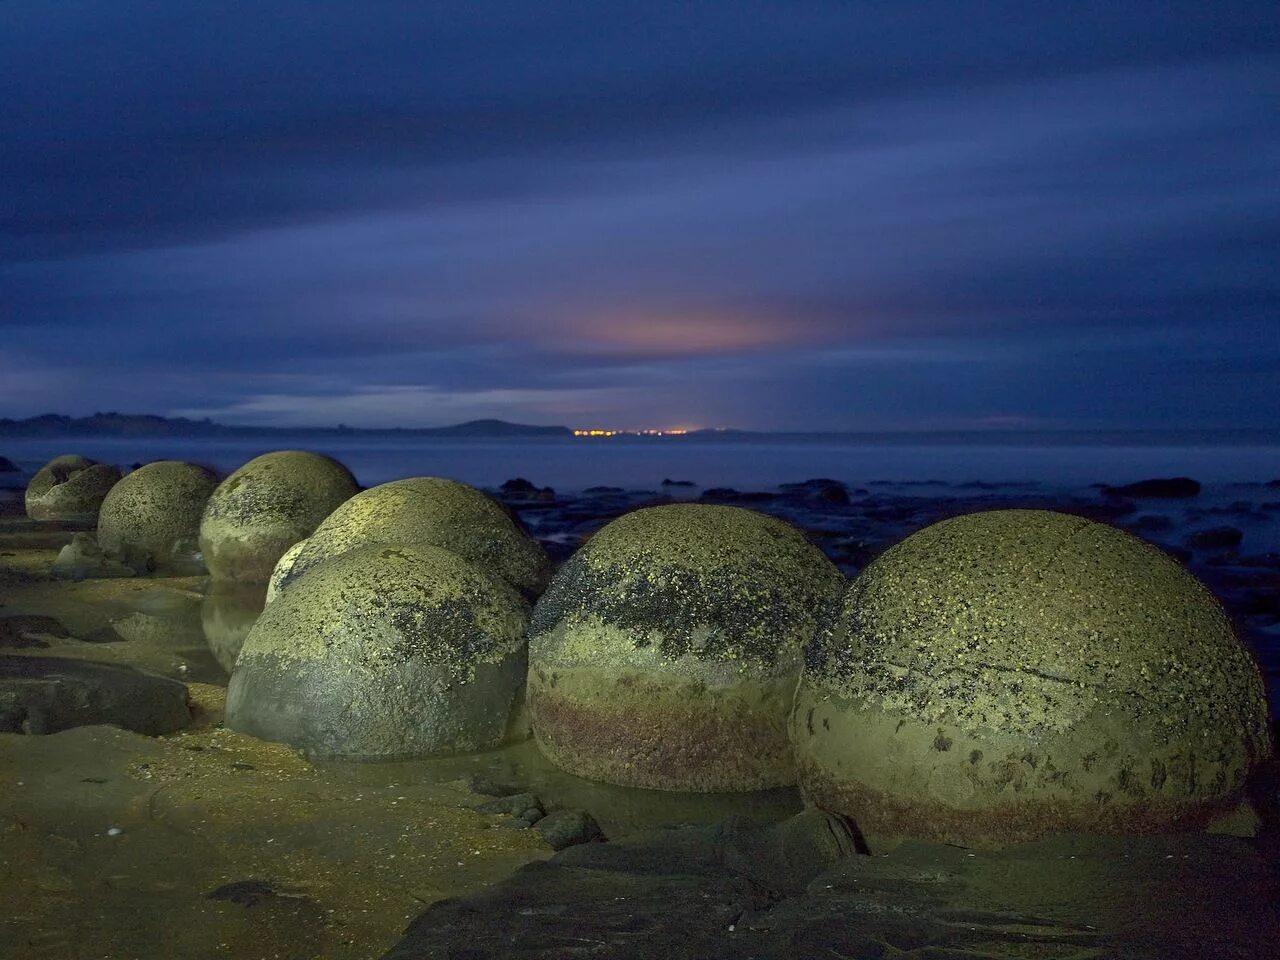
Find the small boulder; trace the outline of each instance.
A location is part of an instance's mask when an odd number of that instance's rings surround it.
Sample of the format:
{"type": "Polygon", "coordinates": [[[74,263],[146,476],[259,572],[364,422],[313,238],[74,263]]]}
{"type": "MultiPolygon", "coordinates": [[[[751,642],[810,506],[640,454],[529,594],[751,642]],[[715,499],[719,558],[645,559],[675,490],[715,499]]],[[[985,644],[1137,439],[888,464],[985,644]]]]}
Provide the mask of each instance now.
{"type": "Polygon", "coordinates": [[[533,823],[533,827],[553,850],[559,851],[578,844],[601,841],[605,838],[597,823],[591,815],[582,810],[564,809],[550,813],[533,823]]]}
{"type": "Polygon", "coordinates": [[[496,747],[506,739],[527,667],[527,606],[511,585],[441,547],[419,545],[362,547],[350,551],[311,570],[268,605],[252,627],[236,659],[227,695],[227,725],[246,734],[288,743],[315,756],[367,759],[411,758],[496,747]]]}
{"type": "Polygon", "coordinates": [[[121,473],[115,466],[104,464],[76,455],[64,455],[55,458],[41,468],[28,484],[25,497],[27,515],[34,520],[91,521],[96,519],[101,505],[110,490],[121,478],[121,473]]]}
{"type": "Polygon", "coordinates": [[[138,572],[197,573],[204,569],[198,555],[198,537],[201,518],[207,501],[217,484],[216,476],[207,468],[179,461],[158,461],[143,466],[127,475],[113,487],[103,502],[98,519],[97,542],[104,551],[118,557],[138,572]]]}
{"type": "Polygon", "coordinates": [[[254,458],[227,477],[209,496],[200,524],[199,542],[206,566],[214,579],[266,583],[284,551],[311,534],[332,511],[359,491],[355,479],[345,466],[328,457],[305,451],[288,450],[269,453],[254,458]]]}

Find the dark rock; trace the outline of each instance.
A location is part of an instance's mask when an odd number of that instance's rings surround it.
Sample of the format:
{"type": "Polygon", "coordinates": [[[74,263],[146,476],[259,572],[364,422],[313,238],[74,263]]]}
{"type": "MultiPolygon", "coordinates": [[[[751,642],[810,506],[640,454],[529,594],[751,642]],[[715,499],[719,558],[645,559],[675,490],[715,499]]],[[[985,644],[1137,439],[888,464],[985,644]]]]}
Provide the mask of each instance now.
{"type": "Polygon", "coordinates": [[[518,500],[550,501],[555,499],[555,490],[550,487],[539,488],[523,477],[506,480],[499,489],[501,494],[505,497],[518,500]]]}
{"type": "Polygon", "coordinates": [[[249,907],[254,906],[266,899],[278,895],[273,885],[269,882],[253,880],[246,880],[225,884],[206,894],[206,899],[228,901],[242,907],[249,907]]]}
{"type": "Polygon", "coordinates": [[[542,818],[544,813],[541,803],[537,797],[527,792],[500,797],[477,805],[473,809],[477,812],[484,814],[505,814],[532,823],[542,818]]]}
{"type": "Polygon", "coordinates": [[[625,493],[624,489],[619,487],[605,486],[594,486],[588,488],[583,491],[584,494],[593,495],[620,494],[625,493]]]}
{"type": "Polygon", "coordinates": [[[0,648],[20,649],[25,648],[46,648],[50,645],[41,637],[67,638],[71,635],[60,622],[51,617],[34,615],[16,615],[0,617],[0,648]]]}
{"type": "Polygon", "coordinates": [[[1141,498],[1187,498],[1197,496],[1202,488],[1197,481],[1184,477],[1149,479],[1121,486],[1103,486],[1102,491],[1109,496],[1119,496],[1141,498]]]}
{"type": "Polygon", "coordinates": [[[187,727],[191,719],[186,688],[181,682],[121,666],[66,659],[22,656],[0,656],[0,732],[46,734],[84,725],[109,724],[154,737],[187,727]]]}
{"type": "Polygon", "coordinates": [[[1125,525],[1131,530],[1142,532],[1160,532],[1167,531],[1173,528],[1174,524],[1171,518],[1158,514],[1144,514],[1134,518],[1125,525]]]}
{"type": "Polygon", "coordinates": [[[473,774],[469,781],[469,787],[475,794],[494,797],[507,797],[524,792],[522,787],[511,783],[496,780],[480,774],[473,774]]]}
{"type": "Polygon", "coordinates": [[[737,489],[716,487],[704,490],[700,496],[699,500],[716,502],[737,501],[742,495],[737,489]]]}
{"type": "Polygon", "coordinates": [[[780,489],[790,498],[822,504],[845,505],[849,504],[849,495],[847,487],[841,482],[827,478],[816,478],[797,483],[781,484],[780,489]]]}
{"type": "Polygon", "coordinates": [[[1239,529],[1228,526],[1223,526],[1193,532],[1184,541],[1185,545],[1192,550],[1210,550],[1229,549],[1239,546],[1243,538],[1243,533],[1239,529]]]}
{"type": "Polygon", "coordinates": [[[613,842],[577,845],[476,893],[435,903],[417,918],[383,960],[425,960],[437,958],[556,960],[573,955],[611,960],[728,960],[815,960],[840,957],[856,960],[894,956],[952,960],[1073,956],[1215,960],[1272,955],[1278,916],[1276,879],[1258,850],[1240,838],[1191,835],[1117,838],[1067,837],[983,855],[931,842],[906,844],[887,856],[855,856],[843,825],[806,813],[771,829],[749,828],[731,822],[713,827],[659,831],[613,842]]]}
{"type": "Polygon", "coordinates": [[[559,851],[574,845],[602,841],[603,835],[597,823],[587,812],[567,809],[553,812],[538,820],[533,826],[546,842],[555,850],[559,851]]]}
{"type": "Polygon", "coordinates": [[[19,472],[19,467],[6,457],[0,456],[0,473],[19,472]]]}
{"type": "Polygon", "coordinates": [[[693,487],[697,485],[694,482],[686,480],[673,480],[668,478],[664,478],[660,485],[664,487],[693,487]]]}

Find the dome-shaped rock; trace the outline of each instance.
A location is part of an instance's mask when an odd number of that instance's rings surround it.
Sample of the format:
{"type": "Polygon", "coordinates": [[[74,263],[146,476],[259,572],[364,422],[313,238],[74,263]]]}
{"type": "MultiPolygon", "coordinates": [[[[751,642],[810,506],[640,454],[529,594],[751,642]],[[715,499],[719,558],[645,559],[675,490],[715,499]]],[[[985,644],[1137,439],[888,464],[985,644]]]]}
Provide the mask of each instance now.
{"type": "Polygon", "coordinates": [[[357,493],[358,486],[348,469],[331,458],[310,452],[289,450],[266,453],[247,462],[219,484],[207,502],[200,525],[199,542],[207,568],[214,579],[265,583],[284,551],[309,535],[334,509],[357,493]]]}
{"type": "Polygon", "coordinates": [[[157,461],[138,468],[119,481],[106,496],[99,513],[97,537],[101,549],[118,556],[138,571],[193,572],[200,521],[206,502],[217,484],[216,476],[204,467],[180,461],[157,461]]]}
{"type": "Polygon", "coordinates": [[[542,591],[549,575],[549,561],[541,546],[534,541],[501,505],[483,493],[463,483],[436,477],[416,477],[386,483],[359,493],[334,510],[273,574],[269,600],[312,567],[360,546],[378,544],[440,546],[504,578],[530,598],[542,591]]]}
{"type": "Polygon", "coordinates": [[[798,530],[783,521],[745,509],[717,505],[676,504],[637,510],[602,527],[560,570],[535,610],[530,632],[529,710],[538,744],[553,764],[579,776],[632,786],[703,792],[761,789],[795,782],[786,726],[805,644],[814,633],[822,607],[838,602],[844,577],[798,530]]]}
{"type": "Polygon", "coordinates": [[[287,742],[314,755],[358,759],[405,758],[499,746],[518,707],[527,664],[527,604],[509,584],[442,548],[425,546],[365,546],[317,566],[267,606],[250,631],[237,657],[228,692],[226,720],[230,727],[265,739],[287,742]]]}
{"type": "Polygon", "coordinates": [[[27,488],[25,496],[26,513],[33,520],[95,520],[105,496],[121,477],[119,469],[112,465],[102,464],[77,455],[64,455],[55,458],[46,464],[34,475],[27,488]]]}
{"type": "Polygon", "coordinates": [[[801,789],[813,804],[852,817],[866,835],[924,837],[964,844],[999,844],[1059,831],[1147,831],[1200,825],[1231,804],[1253,761],[1269,752],[1265,698],[1259,672],[1216,600],[1197,580],[1159,550],[1113,527],[1065,514],[1034,510],[1001,510],[956,517],[927,527],[881,554],[852,584],[841,607],[808,648],[792,724],[801,789]]]}

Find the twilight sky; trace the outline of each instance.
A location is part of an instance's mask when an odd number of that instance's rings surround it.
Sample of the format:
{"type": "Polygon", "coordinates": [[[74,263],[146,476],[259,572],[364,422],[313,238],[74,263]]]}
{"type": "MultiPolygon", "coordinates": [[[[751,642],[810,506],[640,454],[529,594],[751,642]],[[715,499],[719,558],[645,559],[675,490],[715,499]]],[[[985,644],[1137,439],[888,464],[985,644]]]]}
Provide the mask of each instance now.
{"type": "Polygon", "coordinates": [[[0,34],[0,416],[121,410],[278,425],[435,425],[482,417],[577,426],[729,426],[764,429],[1275,427],[1280,421],[1280,23],[1272,3],[1186,1],[1031,3],[588,0],[581,2],[220,2],[63,0],[3,5],[0,34]]]}

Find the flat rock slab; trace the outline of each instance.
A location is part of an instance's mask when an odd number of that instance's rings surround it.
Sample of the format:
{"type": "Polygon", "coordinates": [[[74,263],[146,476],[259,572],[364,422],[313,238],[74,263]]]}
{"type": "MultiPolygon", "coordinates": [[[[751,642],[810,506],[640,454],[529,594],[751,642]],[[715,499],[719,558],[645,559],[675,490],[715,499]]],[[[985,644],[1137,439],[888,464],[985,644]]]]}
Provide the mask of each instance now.
{"type": "Polygon", "coordinates": [[[180,730],[192,722],[186,686],[180,682],[122,666],[60,658],[0,655],[0,732],[48,734],[78,726],[104,724],[117,726],[142,734],[156,736],[180,730]]]}
{"type": "Polygon", "coordinates": [[[1270,956],[1280,929],[1274,873],[1251,843],[1235,838],[1190,835],[1138,838],[1070,836],[985,854],[939,844],[909,843],[884,856],[846,855],[824,867],[819,856],[805,883],[802,850],[814,850],[813,841],[779,845],[779,832],[730,827],[667,830],[619,842],[575,847],[479,893],[434,905],[420,916],[384,960],[411,960],[562,957],[769,960],[902,957],[936,960],[1125,958],[1129,960],[1232,958],[1270,956]]]}

